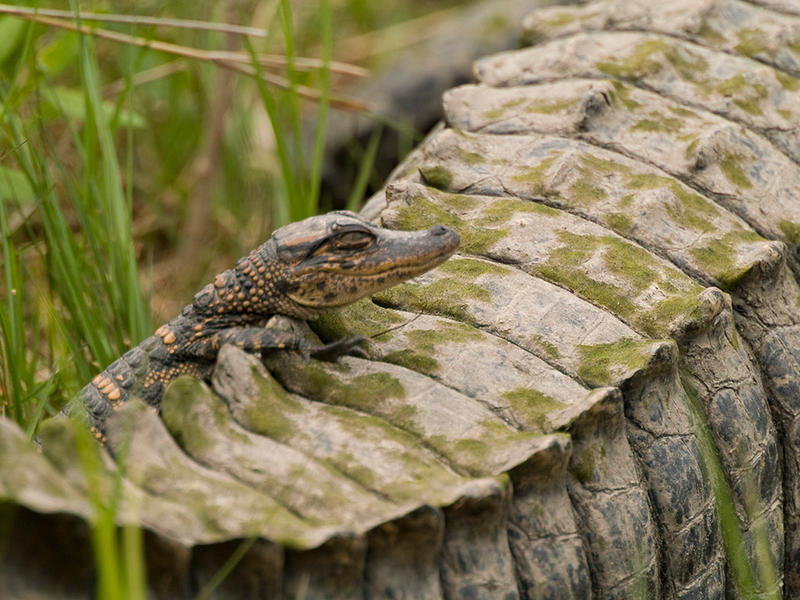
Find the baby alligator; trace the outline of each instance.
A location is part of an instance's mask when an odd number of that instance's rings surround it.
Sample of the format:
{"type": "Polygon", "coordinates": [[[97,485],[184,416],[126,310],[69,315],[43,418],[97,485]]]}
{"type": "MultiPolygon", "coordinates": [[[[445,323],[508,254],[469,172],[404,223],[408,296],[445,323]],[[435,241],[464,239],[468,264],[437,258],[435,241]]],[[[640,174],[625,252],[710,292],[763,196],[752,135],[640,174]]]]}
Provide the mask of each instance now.
{"type": "Polygon", "coordinates": [[[107,417],[132,395],[138,396],[157,409],[166,385],[181,374],[190,374],[206,380],[211,376],[218,352],[224,344],[233,344],[249,352],[258,353],[282,349],[298,350],[303,356],[330,359],[352,350],[359,339],[342,340],[325,346],[312,347],[299,333],[265,326],[268,317],[278,314],[305,320],[316,318],[324,309],[345,305],[422,273],[445,261],[459,244],[459,234],[443,226],[435,226],[426,231],[402,232],[380,228],[347,211],[338,211],[290,224],[275,231],[269,240],[237,262],[235,269],[223,272],[197,294],[180,315],[161,327],[150,337],[115,361],[83,388],[67,412],[74,414],[84,413],[95,437],[105,442],[104,424],[107,417]]]}

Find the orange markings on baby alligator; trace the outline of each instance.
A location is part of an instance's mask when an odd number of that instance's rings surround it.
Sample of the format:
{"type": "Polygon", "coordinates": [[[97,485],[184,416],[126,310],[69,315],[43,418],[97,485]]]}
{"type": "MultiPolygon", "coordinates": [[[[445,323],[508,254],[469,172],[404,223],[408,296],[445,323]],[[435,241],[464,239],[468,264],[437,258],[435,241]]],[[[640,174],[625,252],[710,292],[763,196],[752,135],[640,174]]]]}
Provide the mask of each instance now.
{"type": "Polygon", "coordinates": [[[299,235],[294,238],[286,240],[284,243],[285,246],[290,247],[301,244],[317,240],[319,237],[319,232],[314,232],[307,235],[299,235]]]}
{"type": "Polygon", "coordinates": [[[115,401],[119,399],[121,395],[119,388],[115,386],[113,390],[109,393],[107,395],[108,399],[115,401]]]}
{"type": "Polygon", "coordinates": [[[174,332],[170,331],[163,337],[163,342],[167,345],[173,344],[176,340],[176,336],[174,332]]]}

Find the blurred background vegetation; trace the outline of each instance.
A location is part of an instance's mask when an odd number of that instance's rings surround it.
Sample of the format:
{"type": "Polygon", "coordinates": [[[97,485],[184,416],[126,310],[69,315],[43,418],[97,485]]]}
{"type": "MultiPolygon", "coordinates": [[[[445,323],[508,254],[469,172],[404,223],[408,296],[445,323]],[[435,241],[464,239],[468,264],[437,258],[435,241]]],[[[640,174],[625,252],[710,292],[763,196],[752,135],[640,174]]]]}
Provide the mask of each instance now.
{"type": "MultiPolygon", "coordinates": [[[[205,282],[266,239],[274,227],[334,207],[320,186],[324,138],[329,120],[366,107],[348,99],[348,90],[366,70],[376,68],[425,31],[427,20],[465,2],[409,0],[384,4],[367,0],[231,0],[196,4],[177,1],[71,2],[68,3],[0,5],[0,414],[13,418],[33,436],[38,420],[54,412],[109,362],[153,332],[153,325],[172,318],[205,282]],[[12,14],[27,8],[67,10],[72,16],[39,13],[34,20],[12,14]],[[222,24],[238,24],[254,30],[248,37],[222,24]],[[176,20],[216,22],[216,29],[176,20]]],[[[352,209],[383,179],[370,172],[377,138],[351,150],[361,164],[346,185],[352,192],[345,203],[352,209]]],[[[403,144],[410,149],[416,135],[404,128],[403,144]]]]}

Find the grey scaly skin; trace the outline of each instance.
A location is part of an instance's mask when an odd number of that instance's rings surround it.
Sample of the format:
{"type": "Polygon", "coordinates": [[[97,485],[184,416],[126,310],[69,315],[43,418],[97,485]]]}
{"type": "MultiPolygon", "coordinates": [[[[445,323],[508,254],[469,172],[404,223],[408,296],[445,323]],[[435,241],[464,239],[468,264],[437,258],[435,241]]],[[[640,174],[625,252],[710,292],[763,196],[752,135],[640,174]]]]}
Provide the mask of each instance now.
{"type": "Polygon", "coordinates": [[[401,232],[380,228],[347,211],[337,211],[290,224],[275,231],[269,240],[238,261],[235,268],[222,273],[198,293],[182,313],[110,365],[83,388],[66,412],[74,414],[85,413],[94,436],[105,442],[104,425],[106,417],[134,394],[158,410],[166,384],[181,374],[190,374],[202,379],[210,378],[220,348],[228,342],[253,353],[287,349],[299,351],[306,357],[329,359],[352,350],[359,339],[342,341],[314,348],[298,333],[264,326],[270,316],[278,314],[305,320],[316,318],[323,310],[345,305],[422,273],[445,261],[457,248],[460,236],[452,230],[439,225],[425,231],[401,232]]]}

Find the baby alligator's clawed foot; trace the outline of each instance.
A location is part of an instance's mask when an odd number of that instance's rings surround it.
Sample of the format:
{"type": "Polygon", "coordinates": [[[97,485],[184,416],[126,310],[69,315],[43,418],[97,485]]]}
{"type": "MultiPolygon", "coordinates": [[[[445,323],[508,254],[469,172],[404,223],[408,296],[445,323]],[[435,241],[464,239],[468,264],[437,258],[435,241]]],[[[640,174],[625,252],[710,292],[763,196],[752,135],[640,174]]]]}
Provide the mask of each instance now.
{"type": "Polygon", "coordinates": [[[359,346],[368,339],[363,336],[356,336],[348,338],[344,338],[328,344],[312,349],[309,355],[316,359],[331,362],[344,355],[354,355],[364,357],[365,355],[364,350],[359,346]]]}

